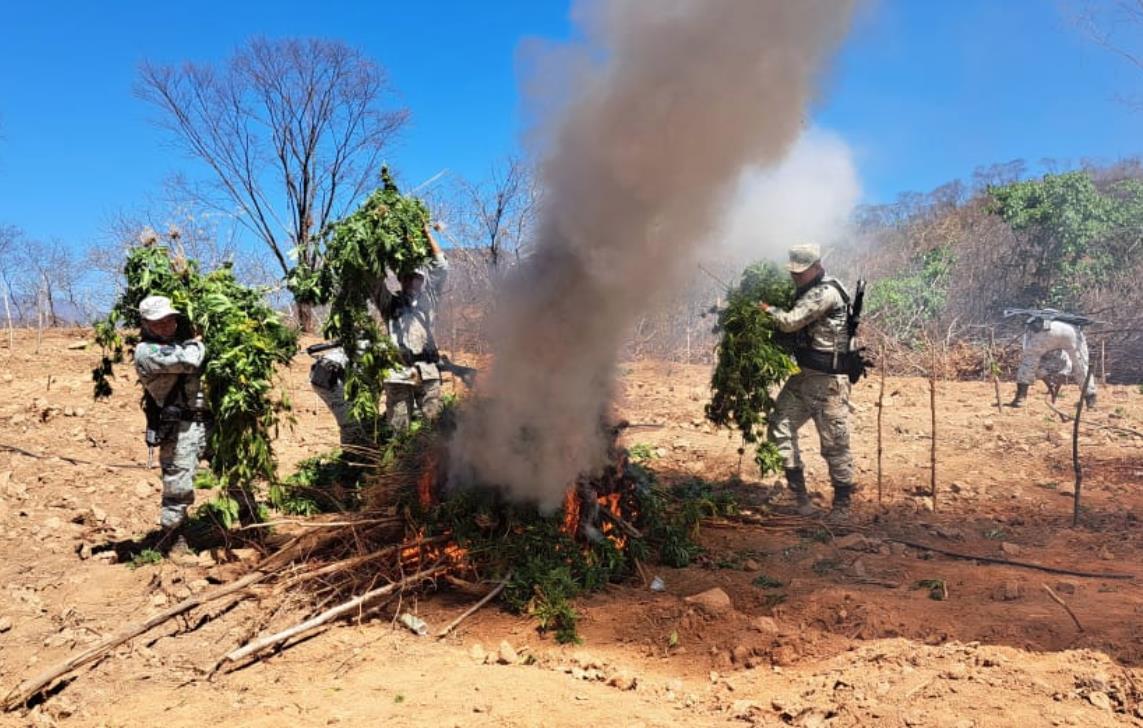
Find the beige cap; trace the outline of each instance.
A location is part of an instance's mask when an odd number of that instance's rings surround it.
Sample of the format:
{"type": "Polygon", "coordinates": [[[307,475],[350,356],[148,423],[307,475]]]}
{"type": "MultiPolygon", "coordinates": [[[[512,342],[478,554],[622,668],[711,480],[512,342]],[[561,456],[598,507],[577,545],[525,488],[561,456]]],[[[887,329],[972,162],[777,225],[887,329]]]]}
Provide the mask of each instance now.
{"type": "Polygon", "coordinates": [[[796,245],[789,249],[789,261],[787,265],[787,270],[792,273],[802,273],[810,268],[821,260],[820,246],[813,244],[796,245]]]}
{"type": "Polygon", "coordinates": [[[174,308],[170,299],[164,296],[149,296],[142,300],[139,306],[140,315],[143,320],[150,321],[157,321],[170,316],[178,315],[178,311],[174,308]]]}

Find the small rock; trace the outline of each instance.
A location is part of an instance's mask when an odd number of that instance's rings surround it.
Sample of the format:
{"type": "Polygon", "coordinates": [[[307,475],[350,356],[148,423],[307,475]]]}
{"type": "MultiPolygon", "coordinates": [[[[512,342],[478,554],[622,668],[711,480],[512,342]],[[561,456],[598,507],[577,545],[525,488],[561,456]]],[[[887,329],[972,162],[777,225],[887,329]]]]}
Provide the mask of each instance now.
{"type": "Polygon", "coordinates": [[[1115,554],[1105,545],[1099,550],[1099,558],[1103,560],[1112,561],[1116,559],[1115,554]]]}
{"type": "Polygon", "coordinates": [[[499,646],[498,653],[498,662],[505,665],[516,664],[519,658],[515,649],[506,641],[502,641],[499,646]]]}
{"type": "Polygon", "coordinates": [[[607,679],[606,684],[622,691],[627,691],[634,690],[638,683],[637,678],[628,671],[622,670],[613,674],[607,679]]]}
{"type": "Polygon", "coordinates": [[[864,547],[866,541],[865,537],[858,533],[851,533],[834,540],[834,545],[840,549],[846,549],[859,550],[864,547]]]}
{"type": "Polygon", "coordinates": [[[762,657],[756,656],[752,656],[747,658],[745,662],[745,666],[749,669],[754,669],[758,667],[763,665],[765,661],[762,657]]]}
{"type": "Polygon", "coordinates": [[[199,592],[210,587],[210,582],[205,579],[196,579],[188,583],[188,588],[193,592],[199,592]]]}
{"type": "Polygon", "coordinates": [[[13,623],[10,617],[5,616],[0,618],[0,633],[4,633],[9,631],[13,628],[13,623]]]}
{"type": "Polygon", "coordinates": [[[1098,691],[1092,691],[1087,696],[1088,701],[1094,706],[1102,710],[1111,710],[1111,703],[1109,698],[1105,693],[1098,691]]]}
{"type": "Polygon", "coordinates": [[[851,568],[853,576],[860,578],[864,578],[868,575],[863,560],[859,558],[852,564],[851,568]]]}
{"type": "Polygon", "coordinates": [[[84,542],[76,543],[75,552],[81,560],[86,560],[92,557],[92,550],[90,544],[84,542]]]}
{"type": "Polygon", "coordinates": [[[1009,580],[997,588],[994,594],[994,598],[998,601],[1014,601],[1019,599],[1021,595],[1021,591],[1019,583],[1015,581],[1009,580]]]}
{"type": "Polygon", "coordinates": [[[993,431],[995,428],[995,423],[991,420],[986,420],[983,422],[983,426],[986,431],[993,431]]]}
{"type": "Polygon", "coordinates": [[[77,407],[74,411],[75,416],[81,418],[85,417],[87,413],[85,408],[81,407],[77,407]]]}
{"type": "Polygon", "coordinates": [[[112,550],[97,552],[93,554],[93,560],[102,562],[110,565],[118,564],[118,555],[116,551],[112,550]]]}
{"type": "Polygon", "coordinates": [[[907,548],[904,544],[895,542],[891,542],[889,545],[890,550],[893,555],[900,556],[906,554],[907,548]]]}
{"type": "Polygon", "coordinates": [[[757,561],[753,559],[748,559],[744,561],[742,566],[745,571],[754,572],[761,570],[761,564],[757,561]]]}
{"type": "Polygon", "coordinates": [[[797,649],[790,645],[786,645],[776,648],[771,654],[771,660],[773,664],[782,667],[787,667],[796,663],[798,656],[797,649]]]}
{"type": "Polygon", "coordinates": [[[776,621],[773,617],[763,616],[759,616],[752,621],[752,625],[755,630],[764,634],[776,634],[780,631],[776,621]]]}
{"type": "Polygon", "coordinates": [[[68,350],[83,350],[88,348],[89,344],[86,340],[82,340],[71,343],[67,347],[68,350]]]}
{"type": "Polygon", "coordinates": [[[55,531],[59,530],[62,526],[62,520],[58,517],[53,516],[49,518],[44,522],[44,526],[47,530],[51,531],[55,531]]]}
{"type": "Polygon", "coordinates": [[[731,707],[731,714],[733,718],[745,720],[750,718],[756,706],[754,702],[749,700],[735,700],[731,707]]]}
{"type": "Polygon", "coordinates": [[[152,596],[151,601],[152,606],[160,607],[164,606],[168,604],[168,598],[165,594],[161,593],[157,593],[152,596]]]}
{"type": "Polygon", "coordinates": [[[1076,584],[1073,582],[1058,582],[1055,587],[1055,590],[1060,593],[1067,594],[1074,594],[1076,591],[1076,584]]]}
{"type": "Polygon", "coordinates": [[[487,660],[487,655],[482,645],[478,643],[472,646],[469,651],[469,654],[472,659],[479,664],[483,664],[487,660]]]}
{"type": "Polygon", "coordinates": [[[712,614],[719,614],[730,610],[732,606],[729,596],[720,588],[715,588],[687,597],[683,600],[687,603],[695,605],[712,614]]]}
{"type": "Polygon", "coordinates": [[[107,521],[108,516],[105,511],[94,505],[91,509],[91,518],[97,523],[103,523],[107,521]]]}
{"type": "Polygon", "coordinates": [[[747,659],[752,655],[752,651],[744,645],[736,645],[731,652],[734,663],[743,665],[747,659]]]}
{"type": "Polygon", "coordinates": [[[154,487],[149,481],[141,481],[136,484],[134,491],[135,495],[140,498],[153,496],[154,492],[154,487]]]}
{"type": "Polygon", "coordinates": [[[714,665],[725,670],[730,670],[733,663],[732,655],[730,651],[725,650],[721,650],[714,655],[714,665]]]}
{"type": "Polygon", "coordinates": [[[1018,556],[1022,553],[1022,549],[1018,545],[1007,542],[1002,542],[1000,545],[1000,549],[1001,553],[1011,556],[1018,556]]]}

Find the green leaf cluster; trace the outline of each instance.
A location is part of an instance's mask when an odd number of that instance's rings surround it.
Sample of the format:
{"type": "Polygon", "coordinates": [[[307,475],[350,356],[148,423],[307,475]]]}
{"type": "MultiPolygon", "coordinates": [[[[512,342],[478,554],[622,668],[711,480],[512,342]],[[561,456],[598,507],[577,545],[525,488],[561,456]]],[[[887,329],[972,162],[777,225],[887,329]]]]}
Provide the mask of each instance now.
{"type": "Polygon", "coordinates": [[[178,338],[201,335],[207,351],[202,373],[203,389],[214,419],[209,438],[211,472],[222,487],[247,487],[259,481],[275,481],[277,467],[271,443],[281,418],[290,408],[285,392],[275,387],[274,378],[278,367],[288,364],[297,350],[297,334],[284,323],[281,316],[266,302],[264,291],[239,284],[229,265],[203,274],[195,261],[176,256],[163,246],[145,245],[129,251],[124,270],[127,285],[108,316],[96,325],[96,338],[105,354],[93,373],[96,398],[111,395],[112,388],[108,379],[114,364],[123,361],[125,348],[138,340],[134,333],[124,336],[121,326],[136,330],[140,324],[138,305],[148,295],[165,295],[183,315],[178,338]]]}
{"type": "Polygon", "coordinates": [[[428,208],[421,199],[401,194],[387,168],[382,168],[382,187],[373,192],[356,211],[330,225],[324,236],[324,248],[320,272],[300,265],[288,275],[288,284],[298,300],[330,305],[323,332],[326,338],[342,341],[349,363],[345,381],[345,398],[350,404],[350,415],[378,430],[383,382],[387,372],[399,364],[398,353],[369,311],[369,302],[391,273],[399,278],[416,270],[429,260],[431,250],[424,229],[429,220],[428,208]]]}
{"type": "Polygon", "coordinates": [[[795,291],[790,275],[774,263],[760,262],[747,267],[738,286],[729,291],[726,306],[719,311],[715,332],[721,335],[717,347],[717,361],[711,382],[712,397],[706,408],[706,416],[715,426],[739,429],[744,443],[756,444],[755,459],[764,474],[781,468],[781,459],[771,443],[766,442],[765,429],[775,403],[772,391],[798,369],[792,357],[790,341],[776,329],[771,318],[757,307],[761,301],[782,308],[789,308],[793,303],[795,291]]]}
{"type": "Polygon", "coordinates": [[[1143,225],[1143,180],[1125,180],[1100,189],[1087,172],[1075,171],[990,188],[990,211],[1004,219],[1014,231],[1021,234],[1020,264],[1032,275],[1031,289],[1024,292],[1029,303],[1050,305],[1060,308],[1077,308],[1085,291],[1101,287],[1114,280],[1131,254],[1137,250],[1143,225]]]}
{"type": "Polygon", "coordinates": [[[877,281],[869,287],[866,302],[866,310],[869,316],[876,318],[881,328],[905,342],[915,344],[925,325],[937,317],[945,306],[956,257],[952,247],[945,244],[917,256],[907,272],[877,281]]]}

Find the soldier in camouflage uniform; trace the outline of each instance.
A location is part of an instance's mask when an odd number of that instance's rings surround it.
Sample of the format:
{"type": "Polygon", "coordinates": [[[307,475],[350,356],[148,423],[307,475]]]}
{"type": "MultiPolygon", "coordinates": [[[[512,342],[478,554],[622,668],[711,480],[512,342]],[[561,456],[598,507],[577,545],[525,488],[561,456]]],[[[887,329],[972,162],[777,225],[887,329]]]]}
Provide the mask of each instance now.
{"type": "Polygon", "coordinates": [[[393,370],[384,382],[387,422],[394,431],[409,428],[417,409],[427,419],[433,419],[442,410],[440,357],[433,333],[439,299],[447,278],[448,262],[426,223],[423,230],[429,241],[432,257],[427,265],[399,278],[400,290],[394,294],[383,281],[373,293],[373,301],[386,323],[391,340],[398,349],[404,365],[393,370]]]}
{"type": "Polygon", "coordinates": [[[1083,395],[1088,408],[1096,406],[1096,388],[1094,378],[1088,383],[1089,351],[1084,332],[1080,326],[1061,320],[1053,320],[1034,316],[1027,319],[1024,336],[1022,360],[1016,375],[1017,389],[1014,399],[1009,406],[1018,408],[1024,406],[1030,385],[1046,361],[1055,358],[1057,362],[1063,355],[1070,363],[1070,372],[1074,382],[1082,389],[1087,383],[1087,388],[1083,395]]]}
{"type": "Polygon", "coordinates": [[[199,338],[175,343],[179,315],[167,297],[151,296],[141,301],[142,339],[134,351],[135,368],[152,406],[164,411],[161,420],[148,426],[158,425],[160,434],[160,461],[163,485],[160,520],[163,531],[162,543],[174,554],[189,551],[181,528],[194,501],[194,477],[205,448],[209,415],[201,385],[201,372],[206,350],[199,338]]]}
{"type": "Polygon", "coordinates": [[[763,303],[759,306],[773,318],[778,330],[796,335],[795,355],[800,371],[788,379],[778,396],[769,425],[769,437],[783,457],[788,486],[795,494],[800,512],[807,515],[813,511],[806,487],[803,465],[798,443],[798,429],[812,418],[819,433],[821,454],[827,463],[833,490],[833,517],[842,518],[847,514],[854,488],[854,466],[850,446],[848,425],[850,382],[844,371],[842,356],[848,349],[847,310],[850,296],[839,281],[825,275],[818,246],[802,245],[790,249],[788,267],[797,288],[795,303],[788,312],[763,303]]]}

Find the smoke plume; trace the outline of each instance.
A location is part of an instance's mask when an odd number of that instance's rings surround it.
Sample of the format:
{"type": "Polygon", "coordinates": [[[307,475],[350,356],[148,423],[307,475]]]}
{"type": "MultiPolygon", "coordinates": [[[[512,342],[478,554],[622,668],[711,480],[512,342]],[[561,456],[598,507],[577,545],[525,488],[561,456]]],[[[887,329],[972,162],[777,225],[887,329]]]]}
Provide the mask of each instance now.
{"type": "Polygon", "coordinates": [[[552,105],[551,85],[533,76],[530,88],[544,89],[550,108],[537,137],[546,145],[540,172],[544,194],[535,252],[502,291],[491,332],[495,360],[472,407],[461,420],[452,465],[453,481],[499,484],[512,496],[554,510],[577,477],[601,467],[607,451],[600,423],[611,399],[618,353],[636,318],[690,266],[701,243],[712,240],[723,227],[722,218],[743,170],[779,163],[799,135],[818,73],[847,30],[852,0],[615,0],[577,4],[576,16],[587,40],[578,54],[561,49],[557,62],[540,63],[537,71],[568,91],[552,105]]]}
{"type": "Polygon", "coordinates": [[[811,128],[800,137],[781,162],[771,167],[751,167],[742,172],[731,200],[717,248],[714,252],[741,265],[764,259],[781,259],[792,244],[817,243],[826,251],[850,235],[853,214],[861,195],[861,187],[851,149],[841,137],[827,130],[811,128]]]}

